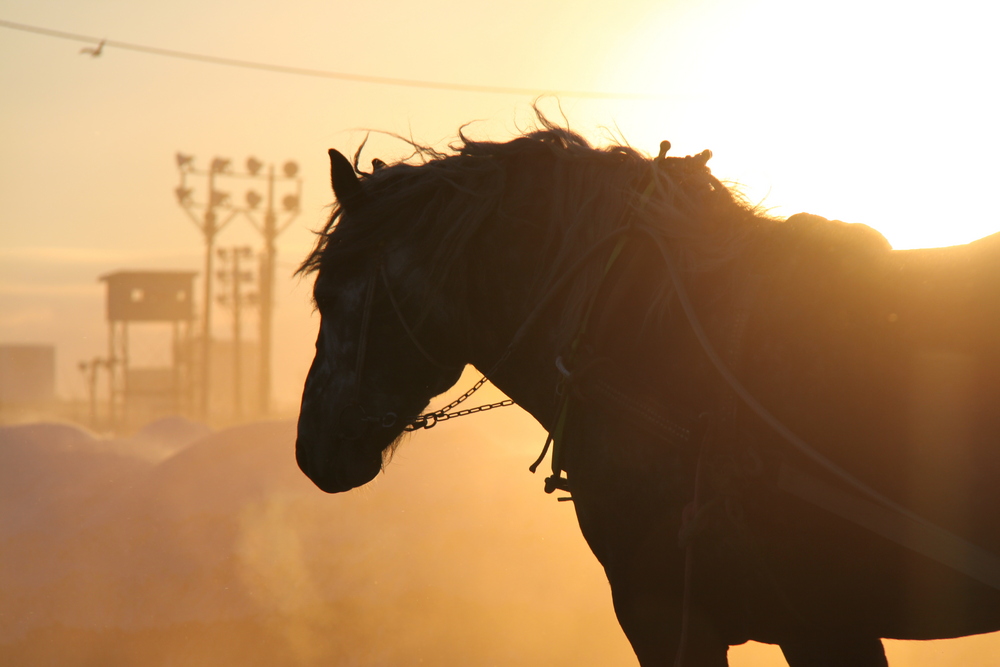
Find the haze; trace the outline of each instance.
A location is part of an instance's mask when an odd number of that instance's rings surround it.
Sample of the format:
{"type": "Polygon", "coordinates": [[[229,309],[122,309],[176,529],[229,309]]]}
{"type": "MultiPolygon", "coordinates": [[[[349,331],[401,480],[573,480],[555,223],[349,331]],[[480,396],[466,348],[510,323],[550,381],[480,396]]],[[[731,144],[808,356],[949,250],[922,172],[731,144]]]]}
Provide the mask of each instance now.
{"type": "MultiPolygon", "coordinates": [[[[898,248],[962,243],[1000,230],[993,203],[1000,147],[1000,103],[994,91],[1000,48],[994,33],[999,10],[984,2],[880,2],[853,0],[822,5],[782,0],[568,2],[512,0],[497,6],[454,2],[217,2],[132,3],[121,0],[74,2],[4,0],[0,20],[178,52],[354,75],[526,90],[519,94],[370,83],[226,66],[106,46],[98,58],[80,51],[97,44],[0,27],[0,344],[39,343],[56,346],[58,396],[83,401],[87,390],[77,363],[108,351],[102,274],[123,269],[202,270],[203,238],[176,201],[176,152],[193,155],[199,167],[220,156],[241,166],[250,155],[269,165],[297,161],[304,186],[300,212],[278,241],[272,417],[292,416],[311,355],[318,319],[309,302],[311,283],[291,277],[330,211],[327,147],[353,154],[369,128],[443,147],[466,122],[472,135],[503,140],[530,126],[532,102],[546,91],[564,91],[539,100],[542,110],[599,143],[617,139],[651,153],[667,138],[678,155],[711,148],[713,172],[781,216],[803,211],[874,226],[898,248]],[[604,93],[604,97],[577,97],[572,91],[604,93]]],[[[1000,639],[992,637],[920,645],[889,643],[894,667],[939,664],[993,665],[1000,639]]],[[[584,635],[607,625],[609,657],[631,660],[605,600],[579,616],[584,635]]],[[[363,156],[389,161],[407,156],[405,143],[374,133],[363,156]]],[[[592,561],[568,511],[562,515],[567,541],[550,555],[555,563],[567,553],[592,561]]],[[[260,235],[238,218],[219,235],[218,246],[260,245],[260,235]]],[[[745,647],[733,651],[735,666],[783,664],[775,649],[745,647]]],[[[162,349],[154,335],[136,337],[136,360],[155,364],[162,349]]],[[[415,440],[411,455],[429,467],[439,451],[415,440]]],[[[219,309],[214,330],[228,336],[229,320],[219,309]]],[[[378,641],[391,642],[396,629],[387,623],[378,641]]],[[[602,583],[595,561],[588,575],[602,583]]]]}

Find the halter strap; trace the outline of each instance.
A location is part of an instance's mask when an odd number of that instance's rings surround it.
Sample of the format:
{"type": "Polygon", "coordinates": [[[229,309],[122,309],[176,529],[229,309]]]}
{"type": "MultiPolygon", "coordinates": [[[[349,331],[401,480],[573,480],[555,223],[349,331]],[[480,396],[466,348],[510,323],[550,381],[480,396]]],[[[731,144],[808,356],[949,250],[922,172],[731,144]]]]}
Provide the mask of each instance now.
{"type": "Polygon", "coordinates": [[[364,434],[368,427],[368,423],[373,421],[366,413],[361,403],[362,382],[366,357],[367,341],[377,273],[378,268],[374,266],[365,289],[365,294],[355,367],[353,394],[350,401],[342,408],[337,421],[337,425],[342,437],[352,440],[359,438],[364,434]]]}
{"type": "Polygon", "coordinates": [[[382,259],[380,255],[377,264],[368,280],[365,296],[355,369],[354,402],[360,403],[361,386],[366,355],[367,342],[376,280],[376,275],[382,264],[382,259]]]}
{"type": "Polygon", "coordinates": [[[419,341],[403,314],[395,298],[389,282],[384,262],[380,258],[379,265],[379,271],[385,289],[395,313],[403,328],[410,340],[425,359],[434,366],[441,369],[450,370],[455,367],[443,363],[439,361],[428,352],[419,341]]]}

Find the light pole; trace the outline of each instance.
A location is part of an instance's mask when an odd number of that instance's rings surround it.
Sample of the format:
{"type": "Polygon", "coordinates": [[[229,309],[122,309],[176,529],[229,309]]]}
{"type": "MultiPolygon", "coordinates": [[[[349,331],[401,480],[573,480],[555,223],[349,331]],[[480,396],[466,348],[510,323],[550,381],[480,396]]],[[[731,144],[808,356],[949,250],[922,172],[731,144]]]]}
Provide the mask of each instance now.
{"type": "Polygon", "coordinates": [[[239,211],[229,204],[229,194],[215,189],[216,175],[229,173],[230,160],[215,157],[207,170],[195,169],[192,157],[177,153],[176,160],[181,180],[175,191],[178,202],[202,233],[206,244],[205,260],[200,373],[201,386],[200,415],[207,418],[210,388],[211,323],[212,307],[212,267],[215,238],[219,231],[227,225],[239,211]],[[207,188],[204,199],[196,201],[193,195],[193,187],[188,186],[188,176],[207,176],[207,188]],[[229,209],[226,218],[220,223],[215,209],[229,209]]]}
{"type": "Polygon", "coordinates": [[[264,238],[264,247],[259,274],[259,334],[260,356],[258,408],[262,415],[270,411],[271,359],[276,251],[275,240],[291,223],[299,213],[302,182],[298,176],[299,166],[293,161],[286,161],[282,167],[282,173],[277,175],[273,164],[268,166],[266,173],[260,173],[265,164],[250,156],[246,162],[246,173],[232,172],[229,159],[214,158],[208,170],[199,170],[194,167],[192,157],[178,153],[176,158],[182,181],[175,191],[178,201],[204,236],[206,245],[201,377],[202,390],[201,411],[204,417],[208,412],[209,380],[209,361],[211,339],[212,275],[212,259],[216,234],[239,213],[244,213],[252,225],[264,238]],[[252,188],[245,193],[246,207],[238,207],[231,202],[228,193],[216,190],[215,182],[218,175],[224,175],[227,179],[240,178],[266,182],[266,201],[262,214],[258,207],[265,199],[252,188]],[[207,195],[203,201],[194,201],[193,188],[188,186],[188,176],[207,176],[207,195]],[[276,209],[276,185],[282,186],[287,190],[281,201],[281,212],[276,209]],[[217,212],[222,208],[227,214],[222,223],[218,221],[217,212]]]}
{"type": "Polygon", "coordinates": [[[224,284],[229,283],[230,294],[221,293],[218,297],[219,304],[232,308],[233,332],[233,371],[232,375],[233,387],[233,415],[239,421],[243,416],[243,390],[242,325],[242,311],[244,307],[257,305],[257,293],[243,293],[241,285],[251,282],[254,276],[252,271],[241,270],[240,260],[252,258],[252,248],[245,246],[228,248],[219,248],[217,252],[221,262],[228,267],[219,271],[217,277],[224,284]]]}
{"type": "Polygon", "coordinates": [[[255,190],[249,190],[246,194],[247,209],[243,210],[251,223],[263,237],[265,250],[262,257],[259,278],[259,303],[260,311],[259,324],[260,360],[259,409],[263,415],[270,411],[271,361],[274,295],[274,277],[276,261],[276,239],[291,223],[299,213],[302,181],[298,176],[299,166],[293,161],[286,161],[282,168],[282,175],[275,175],[274,164],[268,166],[266,177],[259,172],[264,165],[251,156],[246,164],[250,177],[267,181],[266,202],[262,220],[257,209],[263,199],[255,190]],[[287,186],[295,185],[294,195],[290,192],[283,197],[281,219],[275,209],[275,181],[287,186]]]}

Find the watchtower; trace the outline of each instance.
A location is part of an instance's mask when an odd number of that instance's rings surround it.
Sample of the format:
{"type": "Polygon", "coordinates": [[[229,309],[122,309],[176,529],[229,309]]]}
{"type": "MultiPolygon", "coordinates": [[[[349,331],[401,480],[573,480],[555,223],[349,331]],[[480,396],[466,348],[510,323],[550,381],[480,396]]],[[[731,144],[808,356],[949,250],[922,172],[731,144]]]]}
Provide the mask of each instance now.
{"type": "Polygon", "coordinates": [[[100,280],[107,284],[107,319],[109,324],[108,357],[110,383],[109,412],[112,423],[123,424],[131,412],[158,414],[189,412],[192,404],[193,372],[191,329],[194,317],[193,300],[193,282],[196,272],[182,271],[118,271],[101,276],[100,280]],[[137,322],[160,323],[172,326],[171,364],[165,367],[143,368],[130,368],[129,325],[137,322]]]}

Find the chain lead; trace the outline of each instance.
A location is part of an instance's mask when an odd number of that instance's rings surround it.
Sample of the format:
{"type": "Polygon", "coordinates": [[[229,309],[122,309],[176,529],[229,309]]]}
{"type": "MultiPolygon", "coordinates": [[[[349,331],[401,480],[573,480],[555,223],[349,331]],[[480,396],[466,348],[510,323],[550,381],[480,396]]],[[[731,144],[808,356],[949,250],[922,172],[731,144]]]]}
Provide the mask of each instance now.
{"type": "Polygon", "coordinates": [[[486,404],[452,412],[451,411],[470,397],[488,381],[488,377],[485,375],[462,395],[441,409],[420,415],[407,425],[404,430],[410,432],[422,429],[431,429],[439,422],[455,418],[483,412],[494,409],[514,405],[514,400],[506,399],[498,402],[486,404]]]}

